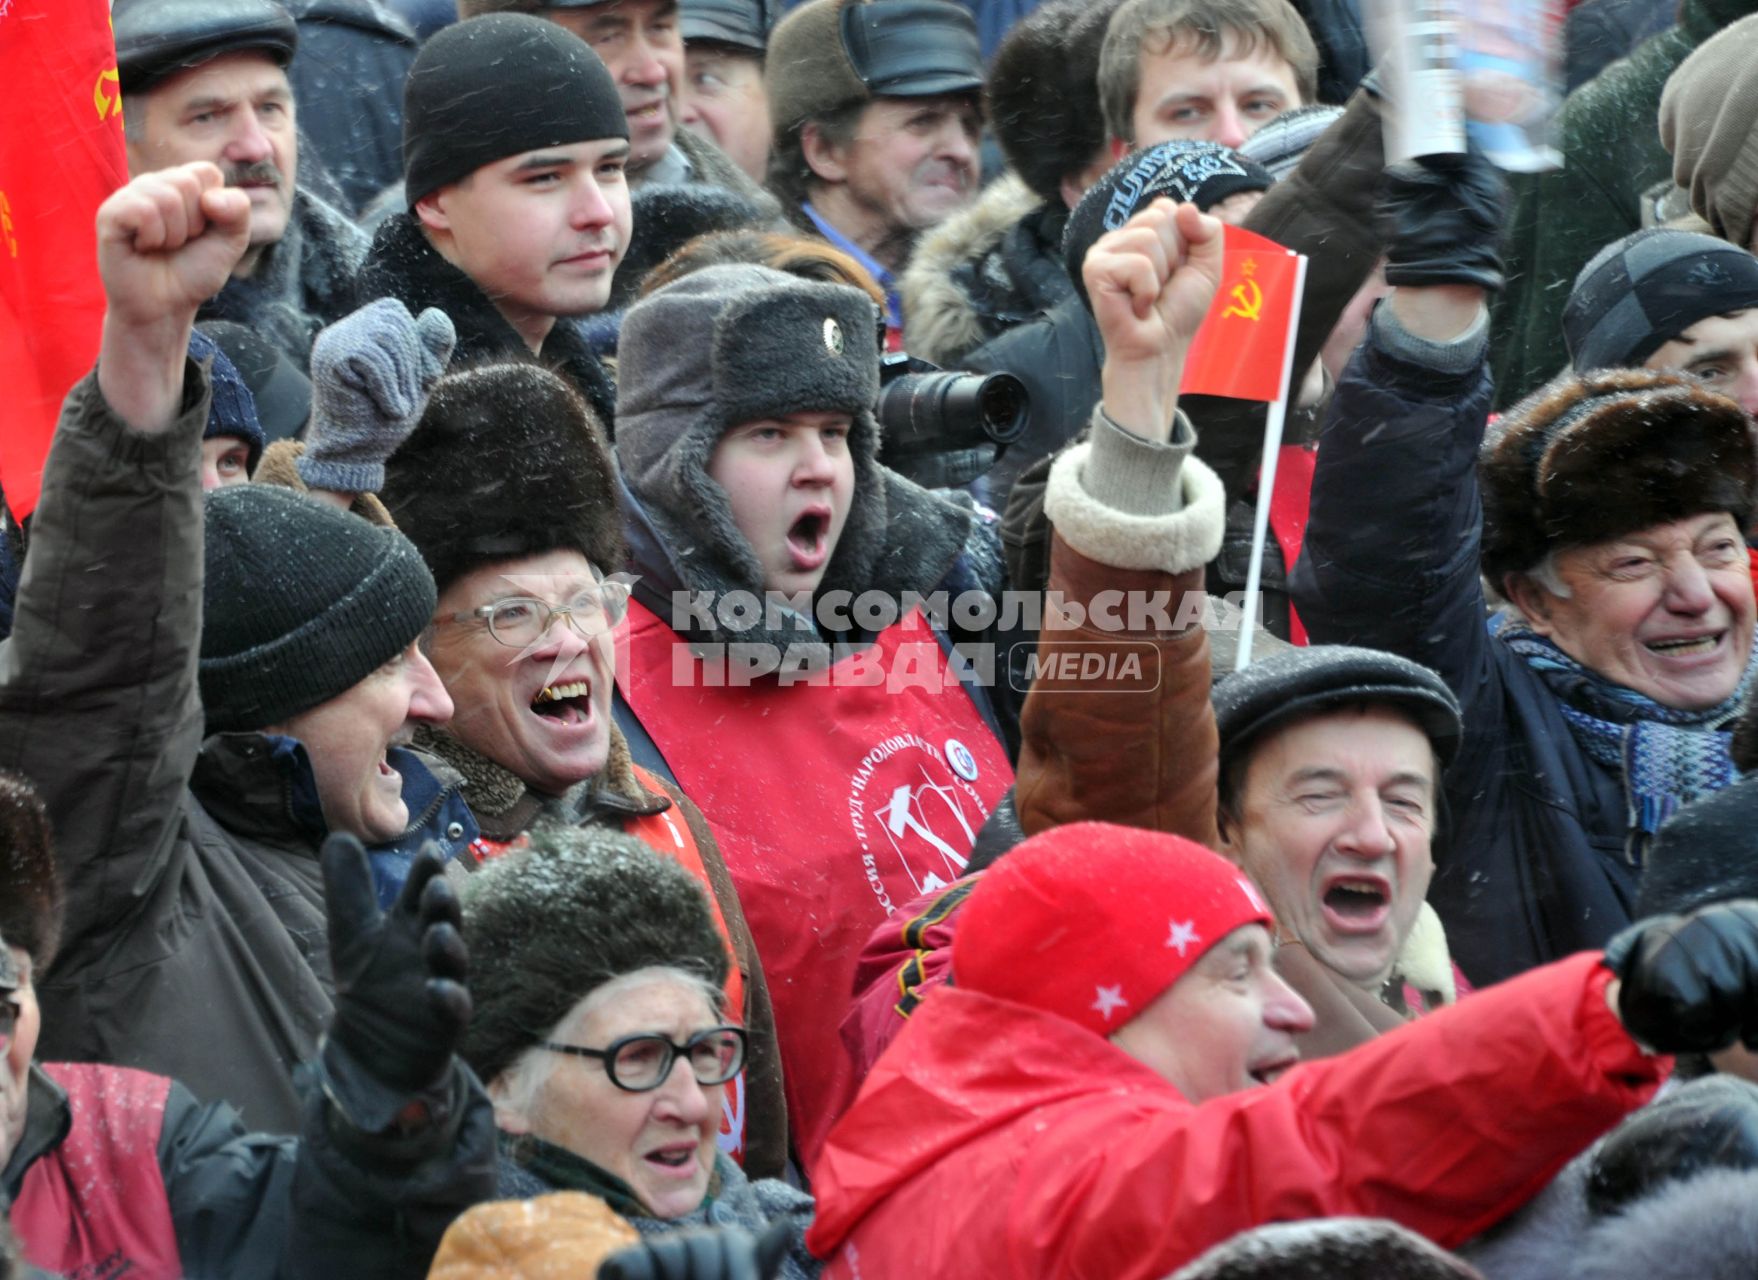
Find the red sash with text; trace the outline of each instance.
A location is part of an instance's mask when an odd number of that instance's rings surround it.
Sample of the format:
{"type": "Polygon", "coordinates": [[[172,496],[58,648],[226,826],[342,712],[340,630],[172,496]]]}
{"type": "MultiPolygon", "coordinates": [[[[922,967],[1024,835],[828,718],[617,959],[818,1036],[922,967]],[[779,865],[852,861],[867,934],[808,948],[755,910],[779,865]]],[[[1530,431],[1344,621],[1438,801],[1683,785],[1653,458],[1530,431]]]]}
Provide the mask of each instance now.
{"type": "Polygon", "coordinates": [[[876,925],[902,905],[962,875],[975,835],[1014,778],[1004,750],[955,674],[931,626],[915,611],[881,633],[872,646],[812,675],[742,682],[712,657],[701,659],[660,619],[636,601],[627,619],[627,662],[618,664],[624,696],[665,757],[678,782],[712,821],[768,980],[786,1078],[790,1131],[808,1171],[825,1135],[859,1087],[838,1031],[851,1003],[856,959],[876,925]]]}

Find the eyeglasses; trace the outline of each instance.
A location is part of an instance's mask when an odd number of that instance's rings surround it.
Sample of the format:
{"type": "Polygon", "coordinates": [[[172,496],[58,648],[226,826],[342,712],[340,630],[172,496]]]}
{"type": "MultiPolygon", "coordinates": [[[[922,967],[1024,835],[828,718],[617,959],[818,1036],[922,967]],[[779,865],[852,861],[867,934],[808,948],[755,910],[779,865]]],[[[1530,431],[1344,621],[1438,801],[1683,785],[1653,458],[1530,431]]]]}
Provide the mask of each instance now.
{"type": "Polygon", "coordinates": [[[669,1078],[678,1056],[686,1058],[697,1083],[706,1086],[723,1084],[734,1078],[743,1067],[748,1042],[744,1028],[721,1026],[699,1032],[680,1045],[659,1034],[645,1033],[621,1037],[602,1050],[544,1041],[540,1047],[555,1052],[602,1060],[612,1085],[630,1093],[656,1090],[669,1078]]]}
{"type": "Polygon", "coordinates": [[[10,1046],[15,1034],[17,1024],[22,1014],[22,1008],[16,1001],[0,1001],[0,1050],[10,1046]]]}
{"type": "Polygon", "coordinates": [[[609,632],[621,621],[626,612],[630,589],[627,583],[612,580],[596,584],[579,592],[565,605],[557,606],[533,597],[508,597],[466,612],[454,614],[451,620],[458,622],[485,621],[491,637],[503,645],[521,648],[535,643],[548,633],[557,616],[565,616],[575,633],[589,640],[609,632]]]}

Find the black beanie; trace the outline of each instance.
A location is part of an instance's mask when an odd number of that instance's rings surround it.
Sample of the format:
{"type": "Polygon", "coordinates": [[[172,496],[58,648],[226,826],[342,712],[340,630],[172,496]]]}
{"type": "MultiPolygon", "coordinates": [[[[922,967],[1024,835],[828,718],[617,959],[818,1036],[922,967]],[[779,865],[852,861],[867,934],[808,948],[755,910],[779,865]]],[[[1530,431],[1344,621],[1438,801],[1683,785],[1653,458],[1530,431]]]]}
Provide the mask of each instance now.
{"type": "Polygon", "coordinates": [[[294,491],[269,485],[247,484],[212,490],[206,501],[204,611],[199,669],[200,688],[209,732],[264,729],[347,691],[409,646],[429,624],[437,600],[433,579],[408,538],[294,491]]]}
{"type": "Polygon", "coordinates": [[[1089,249],[1105,234],[1120,227],[1159,197],[1192,203],[1205,212],[1224,199],[1239,192],[1268,190],[1275,182],[1267,169],[1226,146],[1208,141],[1183,139],[1164,142],[1126,156],[1088,190],[1070,214],[1063,238],[1064,264],[1080,296],[1089,305],[1081,270],[1089,249]]]}
{"type": "Polygon", "coordinates": [[[1639,367],[1659,348],[1702,319],[1758,306],[1758,257],[1737,246],[1710,236],[1658,226],[1632,233],[1602,248],[1578,274],[1563,313],[1564,336],[1575,371],[1639,367]]]}
{"type": "Polygon", "coordinates": [[[583,39],[555,23],[524,14],[503,13],[474,18],[445,28],[426,41],[408,74],[404,103],[404,146],[407,207],[439,188],[462,179],[485,165],[524,152],[606,138],[628,138],[628,126],[615,83],[599,57],[583,39]]]}

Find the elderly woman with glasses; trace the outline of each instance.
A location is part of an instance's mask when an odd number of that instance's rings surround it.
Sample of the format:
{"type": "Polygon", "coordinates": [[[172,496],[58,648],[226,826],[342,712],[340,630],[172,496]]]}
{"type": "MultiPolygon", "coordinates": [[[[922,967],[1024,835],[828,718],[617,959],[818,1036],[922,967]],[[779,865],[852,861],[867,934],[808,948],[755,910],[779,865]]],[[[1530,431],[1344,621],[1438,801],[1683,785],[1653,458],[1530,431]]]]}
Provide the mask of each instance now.
{"type": "Polygon", "coordinates": [[[779,1180],[750,1180],[715,1147],[722,1094],[736,1078],[754,1036],[727,1013],[723,993],[730,960],[707,895],[689,873],[632,837],[604,830],[551,828],[533,834],[529,846],[485,867],[465,889],[465,933],[472,960],[473,1017],[463,1056],[489,1088],[501,1137],[500,1193],[513,1199],[566,1190],[597,1194],[646,1235],[692,1226],[738,1226],[759,1232],[786,1216],[796,1228],[782,1280],[802,1280],[818,1272],[802,1241],[813,1207],[809,1197],[779,1180]]]}
{"type": "MultiPolygon", "coordinates": [[[[558,376],[534,364],[501,363],[450,373],[438,380],[413,432],[386,464],[381,498],[398,526],[420,550],[437,583],[438,599],[425,648],[455,707],[445,728],[418,731],[415,745],[434,763],[458,773],[482,834],[461,862],[472,869],[490,862],[542,829],[583,828],[628,832],[687,869],[711,896],[711,917],[735,962],[723,990],[736,1019],[759,1034],[759,1041],[728,1091],[719,1126],[723,1147],[756,1176],[781,1173],[787,1158],[786,1109],[767,990],[731,879],[703,816],[669,780],[637,766],[611,712],[617,675],[614,634],[628,599],[615,474],[604,432],[578,395],[558,376]]],[[[402,868],[378,865],[380,894],[393,893],[402,868]]]]}

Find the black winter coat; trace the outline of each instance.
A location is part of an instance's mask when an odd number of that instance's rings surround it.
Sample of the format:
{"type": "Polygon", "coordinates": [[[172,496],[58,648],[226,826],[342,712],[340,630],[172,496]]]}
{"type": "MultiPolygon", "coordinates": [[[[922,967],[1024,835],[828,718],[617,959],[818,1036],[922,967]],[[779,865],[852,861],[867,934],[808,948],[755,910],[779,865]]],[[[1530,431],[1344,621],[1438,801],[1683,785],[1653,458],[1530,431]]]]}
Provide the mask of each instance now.
{"type": "MultiPolygon", "coordinates": [[[[397,297],[414,315],[428,307],[439,307],[451,318],[458,333],[452,367],[490,360],[533,360],[531,350],[476,283],[437,252],[427,240],[414,216],[405,212],[392,215],[379,226],[356,283],[355,307],[383,297],[397,297]]],[[[615,394],[610,377],[570,318],[556,321],[537,359],[569,380],[598,415],[608,431],[614,426],[615,394]]]]}
{"type": "Polygon", "coordinates": [[[1372,333],[1344,372],[1320,441],[1309,523],[1291,584],[1294,602],[1314,642],[1355,644],[1390,651],[1437,669],[1462,703],[1466,736],[1444,780],[1445,808],[1429,899],[1442,917],[1455,960],[1479,987],[1580,950],[1600,947],[1629,920],[1640,869],[1627,859],[1625,803],[1621,780],[1582,751],[1552,692],[1519,656],[1490,634],[1479,564],[1481,512],[1475,465],[1493,390],[1483,361],[1463,376],[1441,373],[1391,355],[1372,333]]]}
{"type": "Polygon", "coordinates": [[[403,85],[420,46],[411,26],[379,0],[295,0],[289,5],[299,29],[299,48],[288,71],[298,106],[299,127],[306,141],[315,148],[348,204],[349,212],[357,215],[377,193],[402,178],[403,85]]]}

